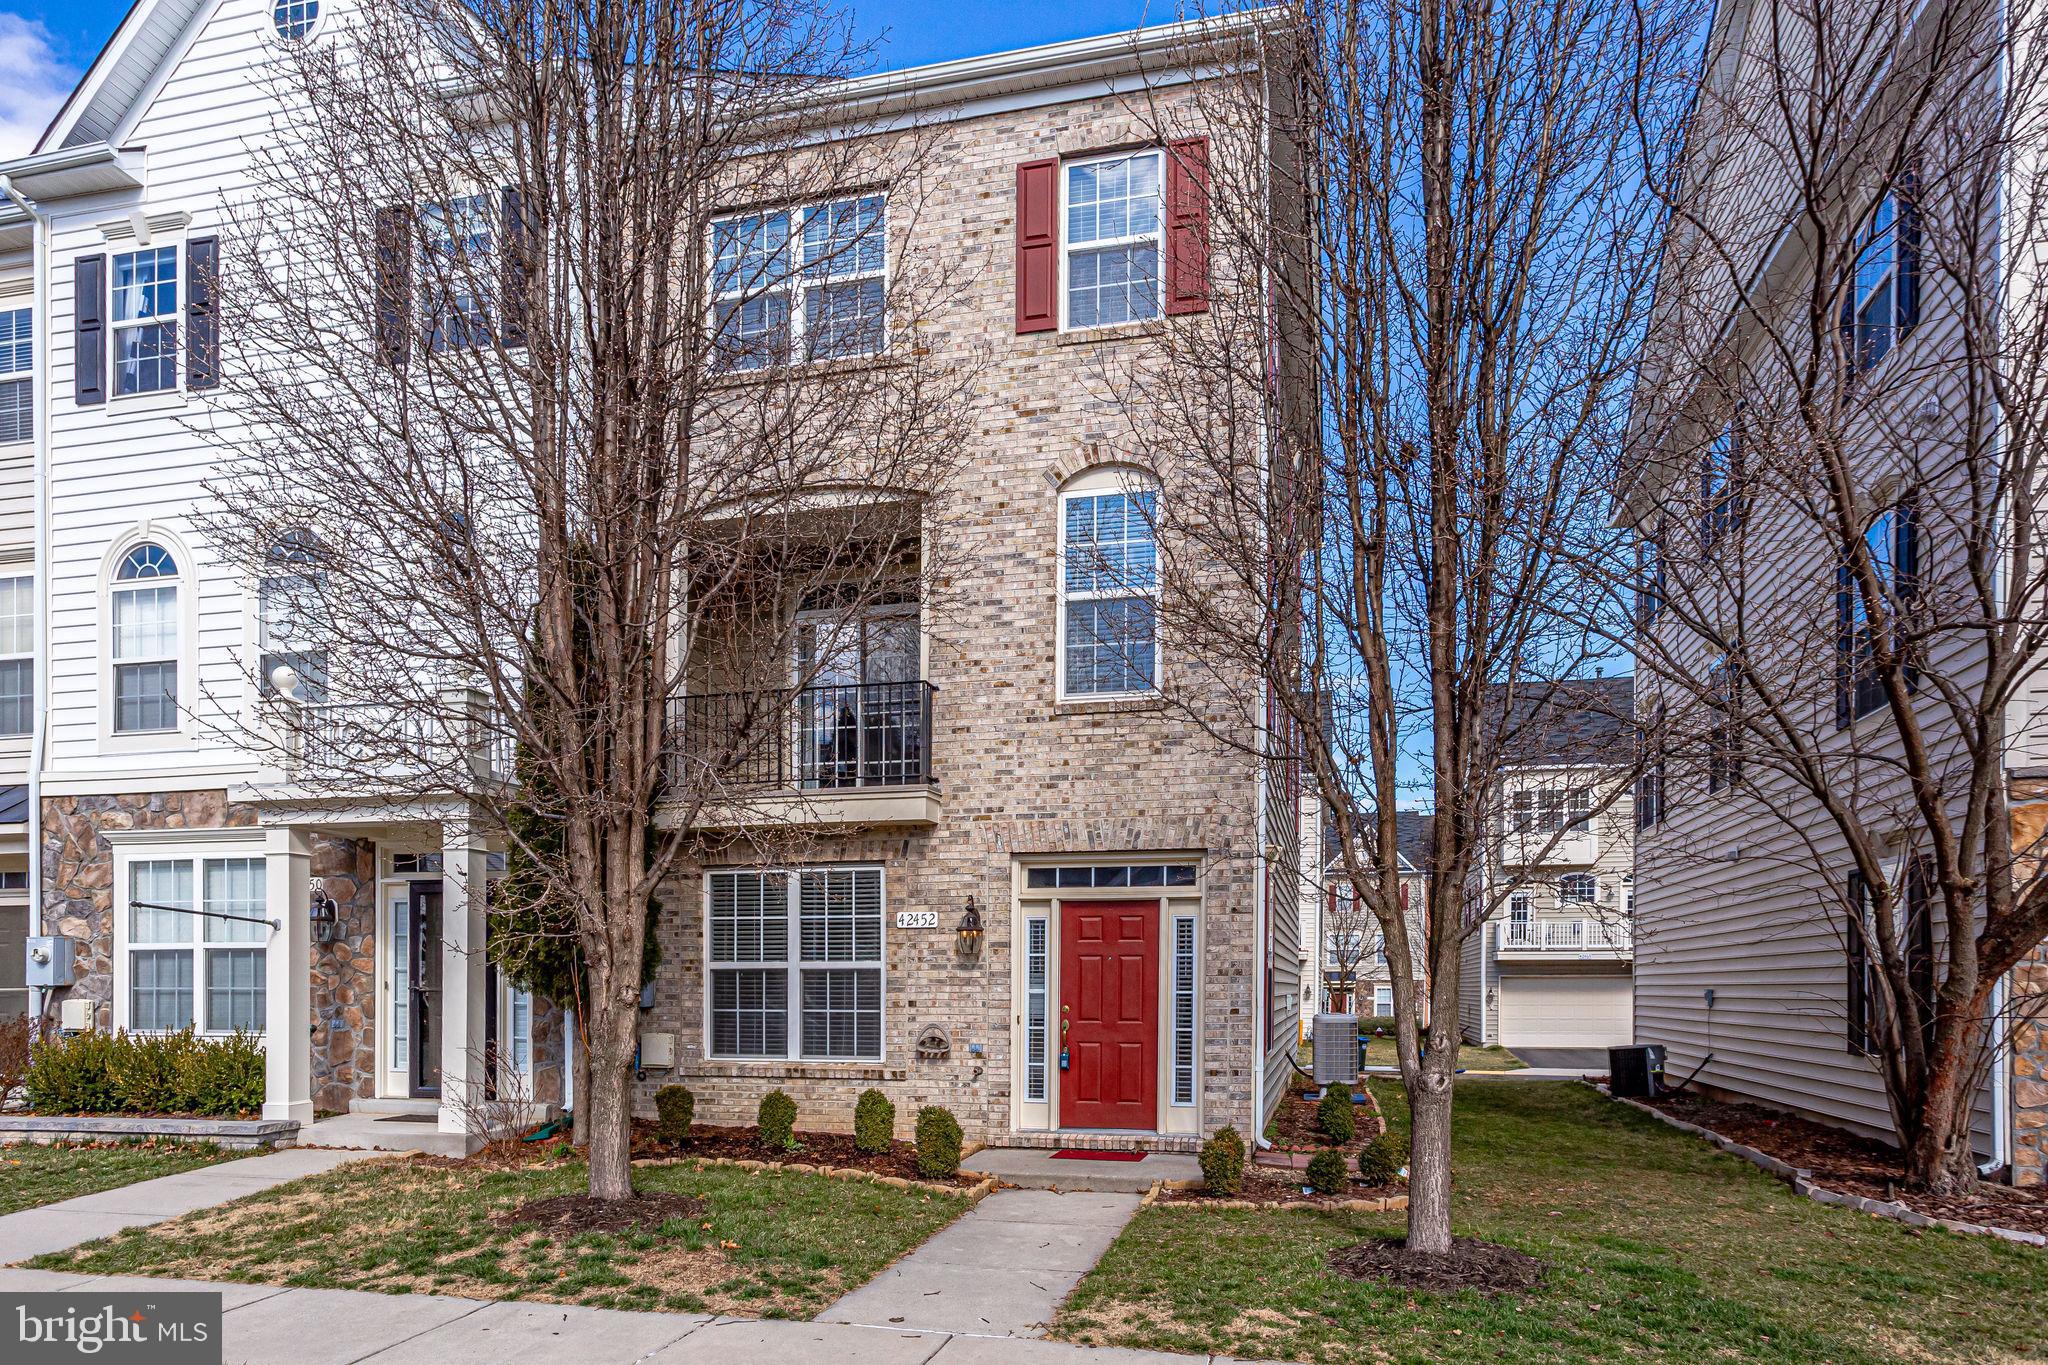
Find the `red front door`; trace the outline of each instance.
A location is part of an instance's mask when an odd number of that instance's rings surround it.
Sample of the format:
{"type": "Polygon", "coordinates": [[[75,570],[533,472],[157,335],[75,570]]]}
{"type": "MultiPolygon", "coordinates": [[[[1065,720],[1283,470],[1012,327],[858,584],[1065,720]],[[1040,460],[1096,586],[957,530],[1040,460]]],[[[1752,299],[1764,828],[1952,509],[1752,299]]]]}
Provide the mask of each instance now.
{"type": "Polygon", "coordinates": [[[1061,902],[1062,1045],[1067,1061],[1060,1078],[1060,1124],[1066,1128],[1156,1130],[1159,904],[1155,902],[1061,902]]]}

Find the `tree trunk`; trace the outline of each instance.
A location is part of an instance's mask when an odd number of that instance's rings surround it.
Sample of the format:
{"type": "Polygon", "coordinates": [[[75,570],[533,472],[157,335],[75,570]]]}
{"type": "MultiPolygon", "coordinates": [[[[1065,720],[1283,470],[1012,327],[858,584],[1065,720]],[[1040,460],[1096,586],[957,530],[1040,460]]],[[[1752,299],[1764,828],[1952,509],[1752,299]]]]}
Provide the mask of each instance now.
{"type": "Polygon", "coordinates": [[[1419,1066],[1415,1085],[1410,1089],[1409,1220],[1406,1246],[1409,1251],[1443,1253],[1451,1250],[1450,1204],[1451,1200],[1450,1150],[1453,1079],[1433,1058],[1419,1066]]]}
{"type": "Polygon", "coordinates": [[[588,1052],[588,1100],[578,1105],[589,1110],[587,1146],[589,1166],[589,1195],[599,1199],[627,1199],[632,1197],[630,1158],[631,1123],[630,1100],[632,1050],[630,1036],[636,1021],[634,1005],[609,998],[616,992],[594,988],[588,1052]]]}
{"type": "Polygon", "coordinates": [[[1918,1117],[1917,1130],[1903,1153],[1907,1186],[1940,1195],[1968,1194],[1978,1183],[1974,1153],[1970,1137],[1971,1106],[1953,1069],[1937,1066],[1929,1077],[1918,1117]]]}

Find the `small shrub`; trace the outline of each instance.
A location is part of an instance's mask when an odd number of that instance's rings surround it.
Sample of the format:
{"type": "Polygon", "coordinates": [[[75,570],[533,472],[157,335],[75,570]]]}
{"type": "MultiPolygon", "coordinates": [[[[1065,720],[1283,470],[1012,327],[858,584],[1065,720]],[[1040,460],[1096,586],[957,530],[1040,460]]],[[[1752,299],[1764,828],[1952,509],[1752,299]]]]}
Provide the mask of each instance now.
{"type": "Polygon", "coordinates": [[[1341,1152],[1326,1149],[1318,1152],[1311,1158],[1306,1169],[1306,1183],[1316,1192],[1322,1194],[1335,1194],[1344,1190],[1348,1181],[1347,1164],[1341,1152]]]}
{"type": "Polygon", "coordinates": [[[957,1119],[942,1106],[926,1106],[919,1111],[916,1127],[916,1159],[920,1175],[932,1180],[950,1179],[957,1176],[960,1166],[964,1134],[957,1119]]]}
{"type": "Polygon", "coordinates": [[[854,1145],[858,1151],[873,1154],[887,1153],[892,1145],[896,1112],[894,1104],[880,1090],[871,1088],[861,1094],[856,1105],[854,1120],[854,1145]]]}
{"type": "Polygon", "coordinates": [[[1317,1124],[1325,1139],[1333,1145],[1342,1146],[1352,1141],[1356,1134],[1356,1121],[1353,1109],[1353,1096],[1350,1087],[1339,1084],[1326,1086],[1324,1094],[1317,1106],[1317,1124]]]}
{"type": "Polygon", "coordinates": [[[1357,1161],[1358,1174],[1365,1184],[1375,1186],[1391,1184],[1398,1179],[1403,1162],[1400,1145],[1390,1133],[1383,1132],[1374,1138],[1360,1151],[1357,1161]]]}
{"type": "Polygon", "coordinates": [[[115,1036],[94,1031],[68,1037],[54,1036],[33,1046],[25,1082],[31,1110],[41,1114],[105,1113],[117,1110],[118,1094],[113,1073],[113,1059],[116,1046],[115,1036]]]}
{"type": "Polygon", "coordinates": [[[795,1149],[794,1128],[797,1116],[797,1106],[792,1098],[778,1089],[765,1096],[760,1104],[757,1117],[760,1144],[766,1147],[787,1151],[795,1149]]]}
{"type": "Polygon", "coordinates": [[[189,1028],[176,1034],[158,1035],[117,1034],[110,1052],[109,1067],[119,1108],[130,1113],[186,1113],[198,1109],[199,1098],[190,1089],[193,1054],[204,1046],[189,1028]]]}
{"type": "Polygon", "coordinates": [[[1247,1153],[1243,1140],[1232,1126],[1224,1126],[1204,1143],[1200,1151],[1199,1160],[1206,1187],[1210,1192],[1221,1195],[1237,1194],[1242,1186],[1247,1153]]]}
{"type": "Polygon", "coordinates": [[[658,1116],[657,1131],[661,1141],[677,1144],[687,1141],[694,1113],[694,1096],[687,1088],[679,1085],[668,1085],[656,1090],[655,1101],[658,1116]]]}
{"type": "Polygon", "coordinates": [[[202,1040],[183,1055],[184,1101],[191,1112],[206,1116],[234,1116],[260,1113],[265,1098],[265,1059],[261,1036],[239,1032],[227,1038],[202,1040]]]}

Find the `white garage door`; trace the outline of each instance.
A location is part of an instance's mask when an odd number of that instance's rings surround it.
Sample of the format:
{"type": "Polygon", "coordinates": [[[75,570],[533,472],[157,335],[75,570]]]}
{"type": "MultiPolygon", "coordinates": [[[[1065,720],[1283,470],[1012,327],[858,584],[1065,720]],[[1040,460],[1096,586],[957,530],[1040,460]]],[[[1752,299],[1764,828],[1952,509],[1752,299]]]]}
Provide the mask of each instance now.
{"type": "Polygon", "coordinates": [[[1632,1043],[1632,983],[1629,977],[1575,977],[1503,976],[1498,983],[1501,1044],[1507,1046],[1605,1047],[1632,1043]]]}

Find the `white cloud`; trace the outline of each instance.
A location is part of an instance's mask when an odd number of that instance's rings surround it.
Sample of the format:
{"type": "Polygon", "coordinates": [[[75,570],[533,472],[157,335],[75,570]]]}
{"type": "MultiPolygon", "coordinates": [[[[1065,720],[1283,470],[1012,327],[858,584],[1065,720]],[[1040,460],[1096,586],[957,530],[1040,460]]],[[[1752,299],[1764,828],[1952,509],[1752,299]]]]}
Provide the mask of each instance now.
{"type": "Polygon", "coordinates": [[[0,161],[28,154],[75,84],[80,73],[60,59],[43,23],[0,10],[0,161]]]}

